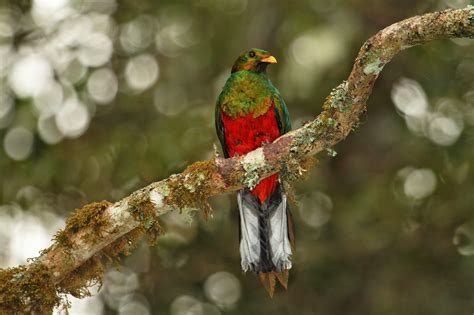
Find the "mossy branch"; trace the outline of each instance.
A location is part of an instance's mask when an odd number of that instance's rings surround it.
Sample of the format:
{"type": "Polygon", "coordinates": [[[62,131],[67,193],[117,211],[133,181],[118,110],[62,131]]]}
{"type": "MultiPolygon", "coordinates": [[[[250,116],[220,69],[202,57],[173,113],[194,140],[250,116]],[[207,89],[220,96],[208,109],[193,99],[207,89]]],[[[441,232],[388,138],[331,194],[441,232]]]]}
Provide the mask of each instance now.
{"type": "Polygon", "coordinates": [[[245,186],[252,187],[262,179],[279,171],[288,181],[299,177],[308,158],[319,152],[326,150],[346,137],[357,125],[360,115],[366,110],[366,102],[371,93],[374,84],[383,67],[401,50],[433,40],[460,37],[474,37],[474,7],[470,6],[464,9],[442,11],[413,17],[394,24],[382,30],[365,42],[360,50],[348,79],[334,89],[324,102],[322,113],[299,129],[286,134],[275,141],[243,156],[226,159],[218,158],[192,164],[185,171],[145,187],[116,203],[103,202],[90,204],[76,211],[67,221],[65,229],[58,232],[52,245],[27,265],[0,271],[0,313],[29,312],[43,312],[60,303],[60,293],[69,293],[79,296],[88,295],[87,286],[101,280],[104,265],[120,255],[128,253],[138,242],[142,235],[148,234],[153,241],[159,234],[158,216],[174,209],[186,210],[192,208],[202,208],[207,215],[211,211],[206,199],[212,196],[240,189],[245,186]]]}

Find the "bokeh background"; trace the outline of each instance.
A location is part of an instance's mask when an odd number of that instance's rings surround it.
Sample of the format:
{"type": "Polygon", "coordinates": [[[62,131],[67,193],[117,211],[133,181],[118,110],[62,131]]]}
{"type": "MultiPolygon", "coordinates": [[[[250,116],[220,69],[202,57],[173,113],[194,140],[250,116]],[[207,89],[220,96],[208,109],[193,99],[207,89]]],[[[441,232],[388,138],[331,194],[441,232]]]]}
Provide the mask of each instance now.
{"type": "MultiPolygon", "coordinates": [[[[376,31],[398,20],[430,11],[468,6],[469,0],[368,0],[252,1],[248,0],[134,1],[4,0],[0,2],[0,267],[16,266],[39,253],[72,210],[88,202],[106,199],[114,201],[147,184],[178,172],[191,162],[211,157],[217,138],[214,131],[214,103],[237,55],[252,46],[267,49],[277,57],[279,64],[269,68],[269,75],[288,103],[295,128],[316,115],[329,91],[347,77],[360,45],[376,31]]],[[[297,204],[292,205],[297,228],[297,248],[288,292],[281,290],[270,300],[254,275],[241,273],[238,251],[238,222],[235,198],[232,194],[211,199],[215,217],[206,223],[198,213],[190,224],[175,212],[162,219],[167,232],[153,248],[142,244],[120,269],[108,271],[101,291],[84,300],[71,299],[71,314],[230,314],[472,314],[474,306],[474,41],[458,39],[435,42],[400,53],[382,72],[359,128],[335,148],[337,157],[318,155],[319,163],[306,180],[296,184],[297,204]]]]}

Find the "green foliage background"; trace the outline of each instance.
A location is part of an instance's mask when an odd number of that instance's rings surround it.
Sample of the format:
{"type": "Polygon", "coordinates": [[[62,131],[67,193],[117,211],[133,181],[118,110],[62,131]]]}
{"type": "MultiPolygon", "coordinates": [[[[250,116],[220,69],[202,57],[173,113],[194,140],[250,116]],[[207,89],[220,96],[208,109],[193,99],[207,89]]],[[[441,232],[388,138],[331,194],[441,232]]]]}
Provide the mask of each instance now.
{"type": "MultiPolygon", "coordinates": [[[[333,158],[320,154],[318,163],[307,179],[295,185],[298,204],[292,205],[297,229],[297,246],[288,292],[279,291],[273,299],[268,298],[253,274],[241,274],[238,250],[238,219],[234,194],[213,199],[214,218],[206,223],[198,213],[192,225],[176,223],[176,218],[166,219],[164,223],[169,234],[152,249],[142,248],[124,264],[137,273],[140,285],[136,292],[145,297],[151,314],[168,314],[173,301],[184,294],[209,303],[203,286],[208,277],[218,271],[229,271],[240,280],[241,297],[232,308],[221,310],[224,314],[467,314],[474,312],[474,261],[469,251],[474,233],[473,225],[474,195],[474,130],[471,116],[474,110],[474,51],[472,42],[444,40],[409,49],[398,56],[383,70],[368,104],[368,111],[357,130],[334,148],[339,153],[333,158]],[[450,145],[440,145],[408,129],[403,116],[390,98],[395,84],[402,77],[416,80],[426,93],[430,109],[434,109],[441,100],[447,100],[465,121],[459,138],[450,145]],[[407,168],[430,169],[435,176],[436,187],[421,199],[408,196],[402,171],[407,168]]],[[[279,63],[269,69],[269,75],[284,97],[296,128],[319,113],[324,99],[349,73],[358,50],[364,41],[378,30],[404,18],[431,11],[469,4],[461,1],[359,1],[272,1],[214,0],[180,1],[122,0],[111,15],[117,28],[144,14],[157,18],[158,26],[153,37],[168,24],[188,25],[183,36],[187,44],[181,46],[168,39],[160,39],[138,52],[126,53],[121,49],[118,32],[113,38],[114,52],[107,66],[119,77],[119,91],[112,104],[97,106],[87,103],[94,113],[87,131],[79,137],[48,146],[35,131],[37,120],[30,99],[15,99],[15,119],[0,131],[1,140],[12,126],[23,126],[35,134],[32,154],[25,161],[14,161],[0,145],[0,205],[20,205],[22,210],[40,216],[50,211],[65,217],[75,208],[92,201],[105,199],[115,201],[142,186],[181,171],[191,162],[211,157],[217,140],[214,130],[214,103],[236,56],[251,46],[267,49],[277,57],[279,63]],[[130,92],[123,74],[128,58],[143,52],[151,54],[159,64],[159,77],[152,87],[140,92],[130,92]],[[305,60],[306,53],[298,51],[309,37],[317,59],[305,60]],[[18,193],[26,186],[36,187],[42,194],[39,200],[18,193]],[[168,111],[156,110],[160,101],[166,102],[168,111]],[[33,206],[41,201],[40,211],[33,206]]],[[[0,7],[28,12],[30,3],[10,1],[0,7]]],[[[86,93],[87,76],[74,86],[79,94],[86,93]]],[[[115,309],[106,304],[104,314],[115,314],[115,309]]]]}

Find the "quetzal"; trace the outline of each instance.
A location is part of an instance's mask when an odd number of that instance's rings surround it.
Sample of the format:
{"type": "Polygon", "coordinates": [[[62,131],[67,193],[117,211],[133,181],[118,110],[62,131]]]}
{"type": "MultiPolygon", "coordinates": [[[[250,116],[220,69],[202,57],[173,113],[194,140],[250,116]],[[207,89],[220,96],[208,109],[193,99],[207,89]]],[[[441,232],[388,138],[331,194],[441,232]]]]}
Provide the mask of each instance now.
{"type": "MultiPolygon", "coordinates": [[[[271,142],[291,129],[290,117],[286,106],[279,92],[271,82],[266,73],[266,69],[269,64],[277,63],[276,59],[266,51],[258,49],[252,49],[241,54],[232,67],[231,74],[218,98],[215,113],[215,120],[216,130],[226,158],[245,154],[267,143],[271,142]]],[[[294,241],[293,226],[286,196],[278,175],[278,173],[260,181],[253,189],[245,188],[239,191],[237,196],[240,218],[240,245],[241,265],[244,272],[248,270],[257,273],[262,283],[270,295],[273,295],[276,278],[286,289],[288,280],[288,270],[292,267],[291,258],[294,241]]]]}

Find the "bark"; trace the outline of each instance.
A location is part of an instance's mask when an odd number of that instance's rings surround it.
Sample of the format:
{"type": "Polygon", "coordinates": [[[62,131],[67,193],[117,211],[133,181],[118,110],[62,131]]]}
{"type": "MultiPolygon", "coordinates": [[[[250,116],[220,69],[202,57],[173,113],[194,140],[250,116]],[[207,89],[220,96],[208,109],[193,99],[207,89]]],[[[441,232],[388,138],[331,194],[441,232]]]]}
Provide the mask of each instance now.
{"type": "MultiPolygon", "coordinates": [[[[207,214],[211,211],[206,200],[212,196],[237,190],[243,187],[253,187],[262,179],[279,171],[288,182],[304,173],[304,163],[308,157],[327,149],[344,139],[357,126],[360,115],[366,110],[366,104],[378,75],[386,64],[399,52],[407,48],[434,40],[459,37],[474,37],[474,6],[469,6],[463,9],[442,11],[413,17],[394,24],[382,30],[365,42],[360,50],[348,79],[335,88],[325,100],[322,111],[314,120],[266,145],[243,156],[226,159],[217,156],[211,160],[193,163],[185,171],[150,185],[113,204],[105,202],[91,204],[77,210],[67,221],[66,228],[58,233],[52,246],[27,265],[17,269],[0,270],[0,310],[7,310],[12,307],[6,294],[8,286],[14,286],[16,277],[25,276],[41,267],[49,271],[50,278],[44,276],[42,281],[56,288],[56,292],[71,292],[80,295],[91,279],[100,279],[100,270],[95,273],[87,273],[88,268],[97,268],[97,264],[92,262],[124,253],[138,241],[140,235],[147,232],[155,236],[159,232],[158,217],[166,212],[176,209],[186,212],[194,208],[204,208],[207,214]],[[74,282],[77,277],[84,277],[78,282],[74,282]]],[[[28,297],[29,291],[23,291],[25,301],[30,301],[28,297]]]]}

